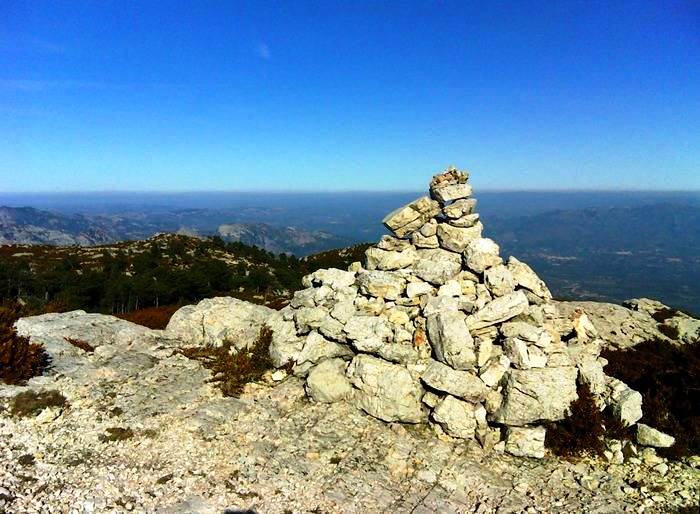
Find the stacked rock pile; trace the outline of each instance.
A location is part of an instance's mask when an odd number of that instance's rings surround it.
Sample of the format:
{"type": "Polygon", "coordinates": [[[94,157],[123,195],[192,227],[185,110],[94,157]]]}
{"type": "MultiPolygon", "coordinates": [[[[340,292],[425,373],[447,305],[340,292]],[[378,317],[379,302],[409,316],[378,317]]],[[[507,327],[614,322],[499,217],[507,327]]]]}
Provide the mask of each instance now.
{"type": "Polygon", "coordinates": [[[512,257],[504,261],[495,242],[482,236],[482,226],[466,173],[450,168],[430,181],[430,193],[389,214],[382,222],[394,233],[366,251],[366,264],[354,263],[349,270],[323,269],[303,278],[306,289],[296,292],[292,301],[269,322],[274,334],[270,353],[277,367],[290,366],[294,374],[305,377],[308,394],[318,402],[350,401],[369,414],[388,422],[431,423],[439,434],[478,441],[483,447],[503,449],[514,455],[542,457],[544,453],[545,423],[564,418],[577,395],[577,381],[588,382],[601,408],[608,406],[629,426],[641,418],[641,395],[618,381],[604,375],[598,335],[584,314],[576,317],[573,332],[563,340],[554,327],[555,306],[547,286],[528,265],[512,257]]]}

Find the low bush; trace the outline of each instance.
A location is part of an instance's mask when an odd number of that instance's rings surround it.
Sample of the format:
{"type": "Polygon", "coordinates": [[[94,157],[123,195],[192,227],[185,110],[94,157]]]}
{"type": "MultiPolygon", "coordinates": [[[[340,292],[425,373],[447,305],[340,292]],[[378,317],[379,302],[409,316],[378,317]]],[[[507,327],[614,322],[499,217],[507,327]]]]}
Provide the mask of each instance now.
{"type": "Polygon", "coordinates": [[[678,458],[688,455],[700,455],[700,404],[698,397],[700,390],[700,343],[681,345],[672,345],[662,341],[653,340],[641,343],[628,350],[604,350],[602,356],[608,360],[608,365],[604,368],[607,374],[621,380],[643,395],[643,417],[641,421],[676,438],[676,443],[668,449],[660,449],[659,453],[670,458],[678,458]]]}
{"type": "Polygon", "coordinates": [[[556,455],[569,458],[582,456],[587,453],[601,455],[605,448],[604,436],[618,438],[623,435],[625,429],[609,415],[607,411],[600,411],[597,405],[588,385],[582,383],[577,387],[578,399],[571,404],[569,416],[563,420],[548,425],[546,434],[545,445],[556,455]]]}
{"type": "Polygon", "coordinates": [[[13,330],[7,330],[0,334],[0,380],[11,385],[23,385],[32,377],[41,375],[49,364],[49,358],[42,345],[32,343],[26,338],[18,336],[13,330]]]}
{"type": "Polygon", "coordinates": [[[182,305],[169,305],[171,306],[154,307],[146,308],[121,314],[116,314],[117,317],[152,329],[165,329],[172,316],[182,305]]]}
{"type": "Polygon", "coordinates": [[[38,391],[30,390],[18,394],[11,399],[10,406],[10,411],[11,415],[21,417],[33,416],[38,414],[44,409],[50,407],[63,407],[67,405],[66,398],[56,390],[49,390],[37,392],[38,391]]]}
{"type": "Polygon", "coordinates": [[[246,384],[260,379],[265,372],[273,368],[272,362],[269,355],[269,348],[272,334],[269,329],[263,327],[258,338],[253,345],[234,354],[230,353],[231,343],[226,343],[220,347],[207,346],[201,347],[191,347],[183,349],[182,353],[189,358],[200,361],[206,367],[212,371],[213,375],[211,381],[219,387],[225,396],[237,397],[242,393],[246,384]]]}

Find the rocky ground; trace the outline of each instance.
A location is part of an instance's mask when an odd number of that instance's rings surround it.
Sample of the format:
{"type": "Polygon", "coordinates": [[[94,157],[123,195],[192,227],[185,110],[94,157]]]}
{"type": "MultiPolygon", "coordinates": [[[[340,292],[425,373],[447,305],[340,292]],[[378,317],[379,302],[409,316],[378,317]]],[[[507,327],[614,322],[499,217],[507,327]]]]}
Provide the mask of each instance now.
{"type": "Polygon", "coordinates": [[[250,386],[240,398],[225,398],[208,380],[210,372],[177,352],[179,342],[163,332],[148,330],[112,317],[77,313],[42,317],[20,323],[20,331],[45,344],[54,361],[53,371],[23,387],[0,386],[0,512],[143,512],[220,513],[225,511],[292,512],[674,512],[699,504],[700,463],[697,457],[681,462],[665,462],[649,448],[617,465],[598,458],[568,462],[548,455],[544,460],[517,458],[496,452],[486,453],[475,443],[436,437],[430,427],[383,423],[342,402],[329,405],[309,402],[300,380],[290,376],[277,384],[270,379],[250,386]],[[14,397],[20,392],[56,390],[66,398],[66,405],[46,408],[20,417],[14,397]],[[94,347],[93,353],[69,344],[63,337],[79,338],[94,347]]]}

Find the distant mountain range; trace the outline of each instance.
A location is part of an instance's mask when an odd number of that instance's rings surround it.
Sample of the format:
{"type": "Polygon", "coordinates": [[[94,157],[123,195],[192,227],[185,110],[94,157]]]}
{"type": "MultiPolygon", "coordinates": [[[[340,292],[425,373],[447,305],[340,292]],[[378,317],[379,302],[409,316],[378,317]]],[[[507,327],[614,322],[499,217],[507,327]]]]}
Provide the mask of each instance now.
{"type": "MultiPolygon", "coordinates": [[[[558,297],[618,302],[631,297],[650,296],[679,308],[700,312],[700,201],[608,207],[600,206],[577,209],[560,209],[516,215],[512,209],[506,209],[507,217],[491,208],[483,215],[485,234],[500,243],[503,255],[514,255],[527,262],[541,274],[558,297]]],[[[148,238],[157,233],[177,233],[196,236],[218,235],[226,241],[238,241],[277,253],[286,252],[304,256],[365,241],[375,241],[382,231],[376,227],[377,217],[370,223],[367,215],[354,217],[345,202],[335,210],[320,212],[316,207],[304,215],[288,207],[230,209],[175,209],[127,210],[118,214],[65,214],[28,208],[0,208],[0,244],[20,243],[62,245],[93,245],[148,238]]]]}

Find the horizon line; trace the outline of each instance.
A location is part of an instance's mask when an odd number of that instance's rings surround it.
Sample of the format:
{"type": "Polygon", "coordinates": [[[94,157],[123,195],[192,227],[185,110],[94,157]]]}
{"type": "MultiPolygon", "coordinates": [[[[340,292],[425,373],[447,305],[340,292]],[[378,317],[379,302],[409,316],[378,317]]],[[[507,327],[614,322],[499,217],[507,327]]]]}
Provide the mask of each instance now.
{"type": "MultiPolygon", "coordinates": [[[[318,194],[421,194],[420,190],[406,189],[389,189],[375,190],[369,189],[325,190],[279,189],[272,190],[266,189],[242,189],[170,190],[132,190],[106,189],[104,190],[77,190],[55,191],[0,191],[0,195],[43,195],[58,196],[62,195],[125,194],[181,195],[186,194],[318,194]]],[[[479,193],[615,193],[683,193],[696,194],[700,193],[700,186],[696,189],[679,189],[625,188],[489,188],[480,189],[471,197],[477,197],[479,193]]]]}

